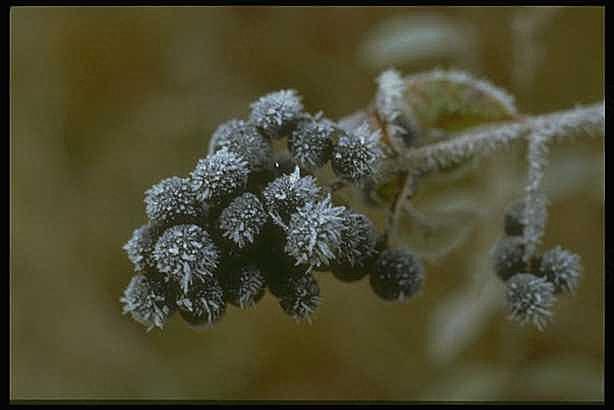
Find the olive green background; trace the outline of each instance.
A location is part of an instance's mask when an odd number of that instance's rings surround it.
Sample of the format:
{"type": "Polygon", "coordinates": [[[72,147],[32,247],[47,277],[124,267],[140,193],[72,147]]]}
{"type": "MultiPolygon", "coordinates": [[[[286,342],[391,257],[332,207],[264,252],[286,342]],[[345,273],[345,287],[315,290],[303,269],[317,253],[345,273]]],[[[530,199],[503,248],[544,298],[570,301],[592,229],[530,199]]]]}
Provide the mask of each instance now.
{"type": "Polygon", "coordinates": [[[245,312],[232,308],[215,328],[197,333],[175,316],[164,330],[145,333],[143,327],[122,314],[118,299],[133,272],[121,247],[144,220],[143,191],[164,177],[187,174],[205,152],[210,134],[221,121],[244,115],[255,97],[279,88],[295,88],[303,95],[305,107],[336,119],[368,104],[374,92],[376,74],[393,63],[406,74],[439,66],[467,69],[514,93],[520,111],[536,114],[601,100],[604,93],[604,8],[591,7],[561,9],[514,51],[512,16],[523,12],[527,19],[544,11],[525,8],[340,7],[66,8],[19,7],[11,9],[11,348],[10,393],[12,399],[419,400],[603,400],[603,271],[604,153],[601,139],[583,140],[552,147],[552,164],[545,175],[553,195],[544,247],[560,244],[582,255],[586,275],[575,297],[560,298],[552,325],[542,332],[507,321],[500,307],[491,309],[469,337],[462,316],[470,316],[480,293],[474,282],[492,276],[474,273],[486,261],[488,248],[501,233],[502,209],[509,199],[522,193],[526,148],[518,147],[482,161],[469,177],[447,180],[437,195],[462,195],[477,200],[487,214],[474,225],[466,241],[433,263],[428,262],[424,293],[405,305],[378,301],[366,281],[343,285],[326,273],[318,274],[323,302],[311,325],[298,324],[285,315],[270,294],[254,309],[245,312]],[[410,46],[397,60],[376,61],[365,46],[378,28],[399,17],[410,16],[407,25],[431,15],[474,29],[469,48],[454,52],[413,53],[410,46]],[[525,58],[536,47],[543,51],[543,59],[533,64],[525,58]],[[454,305],[459,289],[469,289],[469,297],[454,305]],[[439,328],[455,320],[461,324],[446,333],[439,328]]]}

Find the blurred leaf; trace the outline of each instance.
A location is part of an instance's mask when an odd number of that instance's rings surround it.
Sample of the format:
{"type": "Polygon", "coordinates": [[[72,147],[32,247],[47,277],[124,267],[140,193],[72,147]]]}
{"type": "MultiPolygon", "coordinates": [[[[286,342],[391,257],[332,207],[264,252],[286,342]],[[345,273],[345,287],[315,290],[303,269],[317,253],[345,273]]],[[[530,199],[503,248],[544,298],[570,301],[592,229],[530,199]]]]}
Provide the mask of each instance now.
{"type": "Polygon", "coordinates": [[[434,128],[455,132],[459,130],[489,122],[509,120],[515,117],[516,111],[513,98],[504,91],[485,81],[477,79],[463,72],[436,70],[406,77],[408,103],[414,110],[421,126],[427,128],[434,128]]]}
{"type": "Polygon", "coordinates": [[[435,308],[431,318],[427,344],[428,352],[435,363],[441,365],[447,364],[472,343],[476,341],[481,332],[489,321],[498,311],[497,307],[502,299],[502,288],[494,277],[485,283],[481,281],[472,281],[468,287],[444,298],[442,302],[435,308]]]}
{"type": "Polygon", "coordinates": [[[604,171],[603,157],[587,150],[583,150],[579,147],[575,146],[573,148],[562,150],[557,147],[556,151],[553,150],[550,163],[545,172],[543,186],[548,197],[552,202],[565,200],[581,192],[587,193],[599,201],[603,201],[603,189],[604,189],[602,176],[604,171]]]}

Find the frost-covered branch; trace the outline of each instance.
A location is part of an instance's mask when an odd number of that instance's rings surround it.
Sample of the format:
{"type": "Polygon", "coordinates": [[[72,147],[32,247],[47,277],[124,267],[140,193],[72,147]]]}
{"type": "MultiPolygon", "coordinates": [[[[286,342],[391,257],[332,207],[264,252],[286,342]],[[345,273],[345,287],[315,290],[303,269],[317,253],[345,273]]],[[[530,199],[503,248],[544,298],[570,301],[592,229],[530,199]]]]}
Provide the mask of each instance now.
{"type": "Polygon", "coordinates": [[[524,256],[524,261],[529,264],[531,257],[535,254],[543,236],[547,215],[547,201],[543,192],[542,185],[544,173],[547,163],[548,145],[548,134],[529,134],[528,161],[528,170],[525,205],[524,212],[524,227],[523,234],[525,247],[524,256]]]}
{"type": "Polygon", "coordinates": [[[474,156],[485,156],[509,145],[513,142],[530,134],[547,136],[548,140],[552,139],[557,140],[585,136],[605,135],[604,102],[596,104],[534,117],[526,117],[517,121],[505,122],[485,127],[476,128],[453,137],[447,141],[418,148],[407,152],[399,167],[403,169],[413,169],[424,173],[434,171],[457,164],[474,156]]]}

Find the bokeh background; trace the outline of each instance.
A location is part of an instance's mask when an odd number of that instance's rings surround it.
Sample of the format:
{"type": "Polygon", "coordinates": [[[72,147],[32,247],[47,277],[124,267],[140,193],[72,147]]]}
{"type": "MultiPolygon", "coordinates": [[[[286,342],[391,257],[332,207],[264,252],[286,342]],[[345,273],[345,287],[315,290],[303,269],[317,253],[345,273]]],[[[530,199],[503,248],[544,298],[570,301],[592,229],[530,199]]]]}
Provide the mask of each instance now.
{"type": "Polygon", "coordinates": [[[154,183],[170,175],[186,175],[205,152],[210,134],[223,120],[246,115],[248,104],[261,94],[282,88],[299,89],[307,109],[338,118],[368,104],[374,94],[376,74],[391,65],[408,74],[437,67],[460,67],[513,92],[520,111],[535,114],[602,100],[604,96],[604,8],[371,7],[343,8],[222,7],[80,8],[15,7],[11,11],[11,350],[10,393],[12,399],[408,400],[603,400],[604,274],[604,152],[602,139],[585,140],[553,146],[545,183],[552,207],[543,249],[560,244],[582,255],[586,276],[576,296],[559,299],[554,323],[542,332],[507,321],[501,307],[503,289],[490,272],[486,253],[502,232],[503,206],[523,192],[526,147],[517,147],[484,160],[464,174],[433,177],[415,203],[426,213],[436,210],[447,222],[435,244],[408,231],[405,239],[426,257],[428,274],[424,293],[407,304],[388,304],[377,299],[366,281],[344,285],[325,273],[319,274],[323,303],[311,325],[296,325],[268,294],[255,309],[245,312],[232,308],[214,329],[197,333],[175,316],[163,332],[149,332],[122,314],[118,299],[133,272],[121,247],[144,219],[143,192],[154,183]]]}

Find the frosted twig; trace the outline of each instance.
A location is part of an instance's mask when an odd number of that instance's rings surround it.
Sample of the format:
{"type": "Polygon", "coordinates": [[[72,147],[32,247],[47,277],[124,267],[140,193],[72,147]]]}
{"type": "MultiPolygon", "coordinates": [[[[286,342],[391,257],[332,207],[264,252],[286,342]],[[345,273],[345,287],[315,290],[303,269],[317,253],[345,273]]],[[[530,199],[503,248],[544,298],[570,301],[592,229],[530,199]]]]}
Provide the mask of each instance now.
{"type": "Polygon", "coordinates": [[[394,241],[396,238],[397,227],[401,212],[404,210],[405,206],[409,201],[415,190],[415,185],[416,181],[415,174],[408,172],[405,177],[403,187],[400,193],[396,197],[391,207],[385,232],[388,239],[394,241]]]}
{"type": "Polygon", "coordinates": [[[485,156],[507,146],[530,133],[536,135],[547,135],[549,139],[557,140],[579,136],[605,136],[604,101],[596,104],[548,114],[540,116],[522,118],[518,121],[504,122],[484,127],[478,127],[452,137],[447,141],[429,145],[409,151],[404,156],[403,163],[398,164],[400,170],[412,169],[423,173],[435,171],[464,161],[474,156],[485,156]]]}
{"type": "Polygon", "coordinates": [[[545,227],[547,215],[547,205],[545,196],[542,189],[542,183],[545,169],[547,165],[547,158],[548,150],[547,143],[549,139],[547,134],[541,134],[530,134],[528,152],[528,180],[526,188],[526,197],[524,211],[525,212],[523,220],[524,228],[523,234],[525,245],[524,259],[528,264],[541,242],[545,227]]]}

